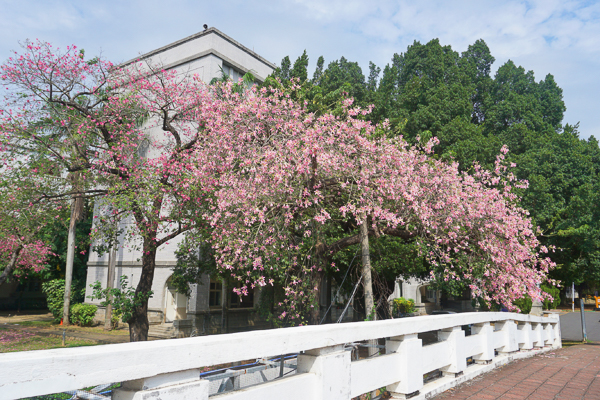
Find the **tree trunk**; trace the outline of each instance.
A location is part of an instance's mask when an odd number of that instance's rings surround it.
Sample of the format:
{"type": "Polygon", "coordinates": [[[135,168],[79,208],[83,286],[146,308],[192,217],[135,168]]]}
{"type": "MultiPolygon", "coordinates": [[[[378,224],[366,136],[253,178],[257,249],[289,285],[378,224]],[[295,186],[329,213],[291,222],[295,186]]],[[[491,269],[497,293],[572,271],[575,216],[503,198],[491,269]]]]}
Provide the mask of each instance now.
{"type": "Polygon", "coordinates": [[[376,314],[374,308],[374,303],[372,283],[371,269],[369,247],[368,229],[367,222],[366,216],[360,227],[361,237],[362,270],[365,305],[365,310],[366,318],[369,319],[373,313],[373,320],[376,320],[376,314]]]}
{"type": "Polygon", "coordinates": [[[309,314],[310,318],[310,324],[317,325],[319,324],[321,316],[320,314],[321,304],[321,295],[320,291],[322,290],[322,284],[324,277],[324,271],[317,271],[312,281],[318,289],[316,293],[317,301],[315,307],[311,310],[309,314]]]}
{"type": "Polygon", "coordinates": [[[221,303],[222,308],[221,313],[221,333],[227,333],[228,329],[228,306],[229,290],[228,285],[226,279],[222,279],[222,288],[221,299],[222,305],[221,303]]]}
{"type": "MultiPolygon", "coordinates": [[[[368,223],[366,215],[360,227],[361,238],[362,270],[365,305],[365,309],[366,319],[375,321],[377,318],[376,311],[374,305],[371,270],[368,231],[368,223]]],[[[373,347],[367,347],[369,358],[379,353],[377,348],[373,347]]],[[[370,346],[374,346],[378,344],[378,340],[369,340],[368,343],[370,346]]],[[[371,393],[371,398],[376,397],[376,390],[371,393]]]]}
{"type": "Polygon", "coordinates": [[[115,270],[116,259],[117,253],[116,248],[117,247],[113,246],[110,251],[109,256],[109,260],[107,276],[107,289],[108,289],[106,301],[110,303],[106,306],[105,315],[105,319],[104,330],[112,330],[113,325],[112,322],[112,296],[109,291],[114,288],[115,270]]]}
{"type": "MultiPolygon", "coordinates": [[[[156,249],[153,244],[148,243],[152,239],[144,239],[142,262],[142,271],[139,283],[135,292],[136,297],[142,294],[146,294],[152,289],[152,285],[155,268],[156,249]]],[[[140,305],[134,307],[131,319],[127,321],[129,325],[130,338],[130,342],[143,341],[148,341],[149,322],[147,314],[148,308],[148,297],[144,295],[144,298],[140,305]]]]}
{"type": "Polygon", "coordinates": [[[8,278],[12,273],[15,268],[20,253],[23,249],[23,246],[24,245],[20,244],[12,251],[11,258],[8,264],[5,268],[0,276],[0,285],[2,285],[8,278]]]}
{"type": "Polygon", "coordinates": [[[327,278],[326,283],[326,306],[328,309],[331,307],[330,311],[327,314],[325,318],[325,323],[331,323],[332,321],[333,306],[332,305],[332,278],[330,274],[327,278]]]}
{"type": "MultiPolygon", "coordinates": [[[[71,203],[71,211],[68,235],[67,252],[65,275],[65,288],[63,310],[63,325],[69,325],[70,301],[73,267],[75,251],[75,242],[76,224],[83,212],[84,204],[84,198],[73,195],[71,203]]],[[[80,173],[69,174],[72,181],[72,187],[75,191],[79,189],[79,185],[80,173]]]]}
{"type": "Polygon", "coordinates": [[[65,276],[64,302],[63,305],[63,325],[69,325],[70,299],[73,267],[75,248],[75,229],[77,214],[77,203],[79,199],[73,199],[71,203],[71,215],[68,234],[67,247],[67,254],[65,276]]]}

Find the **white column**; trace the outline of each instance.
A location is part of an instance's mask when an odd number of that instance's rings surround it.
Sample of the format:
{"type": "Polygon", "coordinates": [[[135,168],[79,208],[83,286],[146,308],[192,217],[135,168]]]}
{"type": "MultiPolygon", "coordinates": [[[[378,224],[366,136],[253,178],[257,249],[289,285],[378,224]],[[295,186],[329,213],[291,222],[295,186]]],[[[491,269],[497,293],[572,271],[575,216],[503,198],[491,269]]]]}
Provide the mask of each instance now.
{"type": "Polygon", "coordinates": [[[482,351],[482,353],[473,356],[473,358],[477,364],[486,364],[490,363],[493,359],[495,355],[494,349],[493,334],[493,328],[489,321],[481,324],[476,324],[472,326],[472,334],[477,336],[479,338],[482,351]]]}
{"type": "Polygon", "coordinates": [[[543,327],[541,323],[534,323],[536,324],[532,324],[532,344],[534,348],[540,348],[544,347],[543,332],[543,327]]]}
{"type": "Polygon", "coordinates": [[[544,346],[552,346],[554,343],[554,332],[553,325],[549,323],[542,324],[543,326],[543,342],[544,346]]]}
{"type": "Polygon", "coordinates": [[[451,364],[448,365],[440,369],[444,375],[456,376],[462,373],[466,368],[465,333],[460,326],[455,327],[438,331],[438,340],[446,342],[446,346],[450,348],[450,356],[451,364]]]}
{"type": "Polygon", "coordinates": [[[517,325],[518,334],[519,338],[518,341],[520,349],[525,350],[529,350],[533,349],[532,332],[532,325],[528,322],[524,322],[517,325]]]}
{"type": "Polygon", "coordinates": [[[517,329],[516,323],[511,320],[496,322],[496,326],[502,333],[503,340],[503,344],[498,350],[499,354],[504,355],[514,352],[518,350],[517,329]]]}
{"type": "Polygon", "coordinates": [[[423,371],[421,359],[422,355],[422,340],[418,338],[418,334],[411,334],[391,338],[386,341],[386,354],[395,353],[400,354],[400,372],[399,381],[386,386],[387,390],[391,392],[394,399],[403,399],[412,394],[419,391],[423,386],[423,371]]]}
{"type": "Polygon", "coordinates": [[[209,394],[209,381],[199,379],[200,369],[191,369],[172,373],[162,374],[155,376],[136,380],[123,382],[122,387],[114,391],[112,398],[114,400],[154,400],[158,399],[165,400],[208,400],[209,394]]]}
{"type": "Polygon", "coordinates": [[[311,373],[316,375],[317,379],[317,383],[313,396],[307,396],[306,398],[318,400],[349,400],[351,388],[351,353],[348,351],[344,351],[343,345],[310,350],[298,356],[297,367],[297,373],[311,373]]]}
{"type": "MultiPolygon", "coordinates": [[[[553,344],[552,342],[553,348],[561,348],[562,346],[561,335],[560,326],[560,322],[558,321],[552,325],[554,336],[554,341],[553,344]]],[[[558,316],[556,319],[558,320],[558,316]]]]}

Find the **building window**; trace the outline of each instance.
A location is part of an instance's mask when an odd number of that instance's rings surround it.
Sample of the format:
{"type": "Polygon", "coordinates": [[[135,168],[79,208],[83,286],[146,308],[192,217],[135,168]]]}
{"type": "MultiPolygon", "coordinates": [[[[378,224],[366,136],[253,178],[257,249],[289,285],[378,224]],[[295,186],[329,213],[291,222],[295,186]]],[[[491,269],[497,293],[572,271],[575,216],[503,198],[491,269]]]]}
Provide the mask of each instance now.
{"type": "MultiPolygon", "coordinates": [[[[230,308],[235,308],[239,309],[244,308],[254,308],[254,290],[250,288],[248,290],[248,295],[238,296],[235,292],[231,291],[230,304],[230,308]]],[[[241,284],[238,284],[237,287],[241,287],[241,284]]]]}
{"type": "Polygon", "coordinates": [[[222,283],[218,281],[211,279],[210,283],[209,300],[209,306],[212,307],[216,307],[221,306],[222,290],[222,283]]]}
{"type": "Polygon", "coordinates": [[[430,301],[435,301],[435,299],[436,295],[435,290],[428,287],[427,290],[427,299],[430,301]]]}
{"type": "Polygon", "coordinates": [[[222,70],[223,68],[223,72],[229,76],[233,82],[238,82],[238,81],[243,75],[243,73],[231,66],[227,64],[223,63],[222,70]]]}

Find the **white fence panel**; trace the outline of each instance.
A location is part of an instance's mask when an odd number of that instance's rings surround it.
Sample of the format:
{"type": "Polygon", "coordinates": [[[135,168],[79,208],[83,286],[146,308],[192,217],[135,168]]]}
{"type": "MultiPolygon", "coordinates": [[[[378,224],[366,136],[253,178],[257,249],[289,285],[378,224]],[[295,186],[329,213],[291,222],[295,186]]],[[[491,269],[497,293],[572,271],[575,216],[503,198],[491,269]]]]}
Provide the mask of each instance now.
{"type": "Polygon", "coordinates": [[[116,391],[114,399],[208,399],[208,381],[200,379],[199,372],[202,368],[250,359],[270,358],[284,354],[299,353],[295,375],[237,391],[210,397],[219,400],[280,398],[299,399],[347,400],[358,395],[384,386],[399,396],[414,395],[419,399],[445,389],[513,359],[529,356],[561,346],[558,316],[539,317],[507,313],[487,313],[481,312],[408,318],[392,320],[298,327],[162,341],[143,342],[76,348],[0,354],[0,400],[27,397],[60,392],[111,382],[123,382],[123,388],[116,391]],[[358,342],[386,338],[386,355],[353,362],[345,345],[358,342]],[[437,331],[439,342],[424,347],[418,333],[437,331]],[[423,374],[436,370],[443,371],[444,377],[429,383],[423,383],[423,374]],[[464,325],[470,325],[472,334],[465,337],[464,325]],[[468,367],[465,360],[471,356],[477,363],[468,367]]]}

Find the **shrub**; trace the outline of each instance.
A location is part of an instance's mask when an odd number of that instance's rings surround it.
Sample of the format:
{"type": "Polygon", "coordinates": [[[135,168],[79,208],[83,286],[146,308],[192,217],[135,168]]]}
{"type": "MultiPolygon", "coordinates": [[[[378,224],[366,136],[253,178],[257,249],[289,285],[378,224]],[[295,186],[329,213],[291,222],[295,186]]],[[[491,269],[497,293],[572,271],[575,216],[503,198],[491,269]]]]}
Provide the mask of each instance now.
{"type": "Polygon", "coordinates": [[[113,330],[114,329],[118,328],[119,324],[121,321],[121,315],[113,310],[111,317],[111,322],[113,330]]]}
{"type": "Polygon", "coordinates": [[[555,309],[560,305],[560,290],[556,287],[543,284],[542,286],[541,284],[541,289],[545,292],[549,294],[553,297],[552,301],[548,300],[544,300],[543,304],[543,308],[544,310],[555,309]]]}
{"type": "Polygon", "coordinates": [[[129,286],[127,278],[124,274],[120,279],[120,288],[115,288],[111,289],[105,288],[103,290],[101,283],[97,281],[89,286],[93,289],[92,296],[88,297],[93,300],[96,299],[105,300],[100,303],[102,307],[112,303],[113,308],[113,312],[120,316],[120,319],[124,322],[128,323],[132,317],[134,308],[141,306],[143,302],[148,300],[153,294],[153,290],[146,293],[136,293],[135,288],[129,286]],[[110,301],[106,299],[110,296],[113,298],[110,301]]]}
{"type": "Polygon", "coordinates": [[[394,315],[399,316],[402,314],[414,313],[415,309],[414,304],[415,304],[413,299],[406,299],[401,297],[393,300],[393,311],[394,315]]]}
{"type": "MultiPolygon", "coordinates": [[[[53,314],[54,322],[60,322],[63,317],[64,295],[64,289],[65,283],[64,279],[57,279],[42,283],[42,292],[46,294],[47,298],[47,304],[49,311],[53,314]]],[[[71,293],[71,304],[75,303],[83,298],[81,290],[75,287],[73,283],[71,293]]]]}
{"type": "Polygon", "coordinates": [[[533,305],[532,299],[528,296],[527,296],[512,302],[515,306],[519,307],[521,313],[524,314],[529,314],[532,308],[532,303],[533,305]]]}
{"type": "Polygon", "coordinates": [[[48,308],[53,315],[55,322],[59,322],[62,318],[63,314],[64,296],[64,289],[65,281],[61,278],[42,283],[42,291],[46,294],[47,298],[47,302],[48,308]]]}
{"type": "Polygon", "coordinates": [[[71,323],[76,324],[82,326],[88,326],[92,323],[97,310],[97,306],[90,304],[81,304],[74,304],[70,309],[70,319],[71,323]]]}

